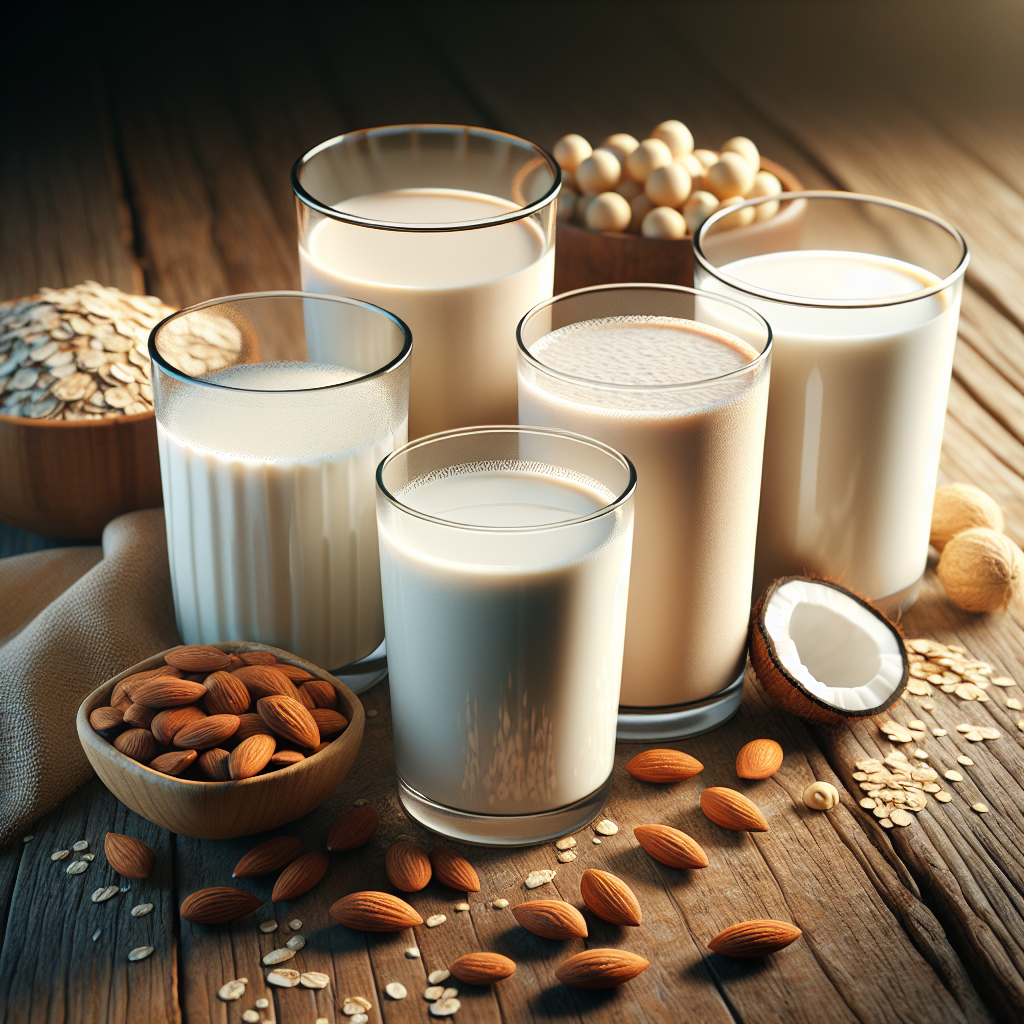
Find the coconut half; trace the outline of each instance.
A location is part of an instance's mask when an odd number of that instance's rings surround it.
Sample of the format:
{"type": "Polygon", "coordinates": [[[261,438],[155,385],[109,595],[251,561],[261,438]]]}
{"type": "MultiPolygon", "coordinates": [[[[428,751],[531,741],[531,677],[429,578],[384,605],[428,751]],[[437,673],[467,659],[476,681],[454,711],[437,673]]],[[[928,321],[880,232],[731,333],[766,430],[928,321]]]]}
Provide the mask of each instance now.
{"type": "Polygon", "coordinates": [[[909,678],[909,664],[901,635],[893,624],[867,601],[835,583],[803,577],[785,577],[773,582],[756,604],[752,617],[750,656],[753,669],[770,698],[789,712],[815,722],[837,725],[851,719],[869,717],[888,709],[901,695],[909,678]]]}

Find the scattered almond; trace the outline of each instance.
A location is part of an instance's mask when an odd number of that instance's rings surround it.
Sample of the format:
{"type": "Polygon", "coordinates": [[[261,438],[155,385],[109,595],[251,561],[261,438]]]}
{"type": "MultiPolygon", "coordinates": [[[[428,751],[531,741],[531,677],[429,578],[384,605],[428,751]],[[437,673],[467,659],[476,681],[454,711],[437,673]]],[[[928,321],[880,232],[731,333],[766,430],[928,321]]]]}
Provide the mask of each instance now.
{"type": "Polygon", "coordinates": [[[240,859],[235,866],[232,877],[256,877],[284,867],[291,863],[301,854],[302,845],[298,837],[282,836],[267,840],[253,848],[240,859]]]}
{"type": "Polygon", "coordinates": [[[185,920],[205,924],[224,923],[238,919],[253,911],[264,903],[257,896],[244,890],[228,887],[210,887],[190,894],[181,903],[180,914],[185,920]]]}
{"type": "Polygon", "coordinates": [[[435,877],[444,884],[454,889],[469,892],[479,891],[480,884],[477,872],[467,860],[449,847],[435,847],[429,855],[435,877]]]}
{"type": "Polygon", "coordinates": [[[641,847],[655,860],[668,866],[679,869],[697,869],[706,867],[710,864],[704,849],[692,837],[681,831],[666,825],[654,824],[634,827],[634,834],[641,847]]]}
{"type": "Polygon", "coordinates": [[[329,867],[329,861],[322,852],[310,852],[297,858],[283,870],[275,883],[271,898],[274,903],[295,899],[311,889],[323,879],[329,867]]]}
{"type": "Polygon", "coordinates": [[[734,830],[755,831],[769,831],[769,826],[760,809],[751,801],[737,791],[724,787],[710,787],[702,791],[700,799],[701,809],[708,818],[722,827],[734,830]]]}
{"type": "Polygon", "coordinates": [[[703,765],[694,758],[680,751],[669,749],[655,749],[642,752],[634,756],[625,766],[627,771],[636,778],[642,781],[661,784],[682,781],[695,775],[703,770],[703,765]]]}
{"type": "Polygon", "coordinates": [[[366,843],[375,833],[379,825],[379,814],[372,805],[366,804],[348,811],[339,818],[330,829],[327,839],[327,849],[332,852],[352,850],[366,843]]]}
{"type": "Polygon", "coordinates": [[[621,925],[638,926],[642,923],[642,915],[639,903],[632,891],[624,881],[609,872],[597,869],[587,869],[583,874],[580,883],[581,895],[586,905],[595,915],[608,922],[621,925]]]}
{"type": "Polygon", "coordinates": [[[569,986],[584,989],[601,989],[614,987],[635,978],[649,966],[649,961],[631,952],[617,949],[588,949],[569,958],[556,968],[555,975],[560,982],[569,986]]]}
{"type": "Polygon", "coordinates": [[[545,899],[525,902],[512,908],[512,914],[520,925],[533,933],[549,939],[563,940],[588,937],[588,931],[586,922],[581,913],[573,906],[565,901],[545,899]]]}
{"type": "Polygon", "coordinates": [[[108,831],[104,841],[104,852],[109,866],[117,873],[126,878],[135,879],[149,878],[152,872],[155,858],[153,852],[147,845],[132,837],[108,831]]]}
{"type": "Polygon", "coordinates": [[[736,763],[736,772],[739,777],[744,779],[757,780],[771,777],[783,763],[783,750],[779,743],[771,739],[755,739],[744,745],[737,754],[736,763]]]}
{"type": "Polygon", "coordinates": [[[429,883],[432,873],[431,861],[425,852],[411,843],[404,841],[398,841],[389,848],[385,856],[385,867],[389,879],[396,888],[405,892],[413,892],[421,890],[429,883]]]}
{"type": "Polygon", "coordinates": [[[516,963],[509,958],[500,954],[491,952],[478,952],[464,955],[453,962],[450,968],[451,974],[457,979],[467,984],[488,985],[512,976],[516,969],[516,963]]]}
{"type": "Polygon", "coordinates": [[[717,954],[738,958],[748,958],[768,955],[786,947],[802,934],[800,929],[789,923],[768,919],[757,919],[737,924],[723,930],[708,943],[708,948],[717,954]]]}
{"type": "Polygon", "coordinates": [[[373,932],[391,932],[423,924],[423,919],[412,907],[399,898],[387,893],[371,891],[351,893],[337,901],[329,909],[330,916],[339,923],[354,929],[373,932]]]}

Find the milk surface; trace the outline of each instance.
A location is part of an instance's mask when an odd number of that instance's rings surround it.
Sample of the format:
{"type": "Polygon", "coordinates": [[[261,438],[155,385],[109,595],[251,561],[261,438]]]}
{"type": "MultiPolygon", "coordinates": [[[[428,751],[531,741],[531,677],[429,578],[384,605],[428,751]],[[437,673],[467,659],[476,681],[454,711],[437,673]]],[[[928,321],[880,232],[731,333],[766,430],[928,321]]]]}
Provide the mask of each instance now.
{"type": "Polygon", "coordinates": [[[574,376],[626,386],[612,390],[571,383],[520,367],[519,422],[560,427],[599,439],[632,459],[637,471],[635,524],[621,697],[623,706],[669,706],[708,697],[732,683],[742,670],[748,617],[768,381],[766,368],[732,377],[759,354],[740,338],[685,319],[633,316],[590,321],[560,329],[540,338],[529,351],[547,366],[574,376]]]}
{"type": "MultiPolygon", "coordinates": [[[[461,530],[400,514],[380,523],[380,549],[397,769],[406,784],[436,803],[481,814],[526,814],[558,808],[582,799],[604,784],[612,771],[632,532],[632,518],[621,510],[559,529],[514,533],[461,530]]],[[[486,527],[528,527],[562,523],[595,512],[617,498],[595,481],[528,463],[475,464],[414,481],[396,496],[403,504],[440,519],[486,527]]]]}
{"type": "MultiPolygon", "coordinates": [[[[414,438],[437,431],[469,425],[516,422],[515,330],[519,320],[532,306],[553,293],[554,246],[546,248],[542,233],[530,219],[476,229],[444,232],[407,232],[365,227],[327,219],[314,228],[307,250],[299,246],[303,290],[353,297],[376,304],[400,317],[410,327],[415,341],[410,398],[410,436],[414,438]]],[[[404,189],[349,199],[337,205],[338,210],[374,220],[426,224],[447,224],[495,217],[517,209],[513,203],[481,193],[444,189],[404,189]]]]}
{"type": "Polygon", "coordinates": [[[405,441],[406,423],[388,424],[380,411],[341,409],[336,392],[308,393],[300,399],[292,392],[337,384],[359,375],[341,366],[300,363],[264,363],[230,367],[213,377],[223,388],[190,387],[160,413],[158,436],[170,566],[179,631],[186,644],[253,639],[288,650],[327,668],[338,668],[372,652],[384,637],[374,503],[375,471],[380,460],[405,441]]]}
{"type": "MultiPolygon", "coordinates": [[[[834,309],[793,306],[736,292],[711,277],[701,277],[700,287],[732,295],[761,312],[773,328],[774,344],[754,587],[755,595],[779,576],[810,571],[824,574],[876,600],[911,588],[925,570],[930,522],[959,313],[960,285],[914,302],[864,309],[834,309]]],[[[739,260],[721,267],[722,272],[761,288],[795,296],[838,300],[876,299],[910,294],[939,282],[931,272],[891,258],[851,252],[810,250],[772,253],[739,260]]]]}

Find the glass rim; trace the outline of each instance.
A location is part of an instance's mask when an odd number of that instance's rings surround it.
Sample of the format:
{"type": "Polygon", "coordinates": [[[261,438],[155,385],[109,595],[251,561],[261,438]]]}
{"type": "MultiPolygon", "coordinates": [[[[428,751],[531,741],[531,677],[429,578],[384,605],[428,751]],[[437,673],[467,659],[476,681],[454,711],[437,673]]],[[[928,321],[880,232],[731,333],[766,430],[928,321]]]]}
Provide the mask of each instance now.
{"type": "MultiPolygon", "coordinates": [[[[688,390],[725,382],[756,369],[768,359],[773,346],[773,332],[767,320],[757,311],[734,299],[701,289],[662,283],[623,282],[591,286],[561,293],[538,303],[523,316],[516,328],[516,341],[519,352],[538,371],[568,383],[611,392],[643,393],[648,392],[662,393],[688,390]],[[523,328],[534,315],[564,299],[597,292],[621,290],[625,291],[642,289],[689,294],[731,306],[753,317],[763,327],[766,334],[765,344],[755,358],[737,368],[717,376],[698,380],[664,384],[628,384],[597,380],[569,373],[548,365],[527,348],[523,338],[523,328]]],[[[715,330],[722,330],[705,324],[715,330]]]]}
{"type": "Polygon", "coordinates": [[[556,199],[562,185],[562,171],[554,157],[542,147],[519,136],[493,129],[471,126],[428,122],[391,125],[346,132],[325,141],[303,153],[294,163],[291,172],[291,184],[296,198],[306,206],[331,219],[373,229],[406,232],[438,233],[470,230],[518,221],[537,213],[556,199]],[[465,134],[514,141],[532,149],[536,155],[519,173],[534,166],[537,159],[547,164],[554,172],[554,179],[550,187],[541,198],[518,209],[492,217],[458,222],[422,223],[387,221],[364,217],[340,211],[319,201],[300,184],[299,175],[303,168],[318,155],[352,138],[406,134],[412,135],[415,131],[448,135],[465,134]]]}
{"type": "Polygon", "coordinates": [[[452,529],[489,534],[506,535],[552,531],[598,519],[620,509],[635,493],[637,478],[635,466],[628,457],[600,441],[571,431],[534,425],[499,425],[458,428],[423,436],[407,443],[382,459],[376,470],[376,481],[378,490],[390,504],[400,511],[419,519],[452,529]],[[407,505],[394,495],[383,482],[384,469],[395,459],[415,449],[446,439],[464,436],[493,434],[497,433],[533,434],[570,439],[608,455],[629,472],[626,486],[616,498],[589,514],[552,523],[530,526],[492,527],[461,523],[422,512],[407,505]]]}
{"type": "Polygon", "coordinates": [[[758,287],[723,272],[706,257],[702,247],[703,238],[708,228],[738,210],[780,200],[780,194],[744,200],[742,203],[720,208],[700,226],[693,239],[693,249],[696,262],[710,275],[730,287],[747,295],[778,303],[816,308],[853,309],[862,308],[880,308],[908,303],[929,297],[947,289],[964,275],[970,259],[970,254],[966,241],[960,232],[945,219],[920,208],[899,201],[866,194],[829,190],[810,190],[782,193],[783,200],[837,200],[882,206],[926,221],[948,233],[960,246],[960,257],[954,269],[936,284],[908,293],[874,299],[852,300],[822,299],[788,294],[758,287]]]}
{"type": "Polygon", "coordinates": [[[245,394],[298,394],[328,391],[357,384],[392,371],[409,358],[412,348],[412,335],[410,329],[399,317],[380,307],[361,300],[339,296],[291,290],[268,291],[244,293],[207,300],[184,308],[165,317],[151,329],[147,346],[152,360],[167,374],[185,383],[245,394]],[[156,345],[158,332],[173,320],[198,311],[232,303],[265,298],[308,299],[322,300],[359,307],[384,316],[401,329],[404,343],[398,354],[381,367],[346,381],[306,388],[260,389],[244,388],[192,376],[173,366],[158,352],[156,345]]]}

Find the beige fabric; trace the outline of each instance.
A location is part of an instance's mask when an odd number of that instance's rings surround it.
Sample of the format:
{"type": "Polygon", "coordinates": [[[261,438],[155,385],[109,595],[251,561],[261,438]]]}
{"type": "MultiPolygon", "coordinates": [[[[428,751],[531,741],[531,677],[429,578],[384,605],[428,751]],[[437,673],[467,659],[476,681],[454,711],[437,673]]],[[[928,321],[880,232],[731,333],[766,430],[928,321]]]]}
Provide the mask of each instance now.
{"type": "Polygon", "coordinates": [[[0,724],[0,845],[19,833],[89,778],[91,770],[78,740],[75,721],[79,704],[94,687],[140,660],[181,642],[175,628],[162,509],[134,512],[111,521],[103,532],[102,546],[37,552],[0,560],[0,724]]]}

